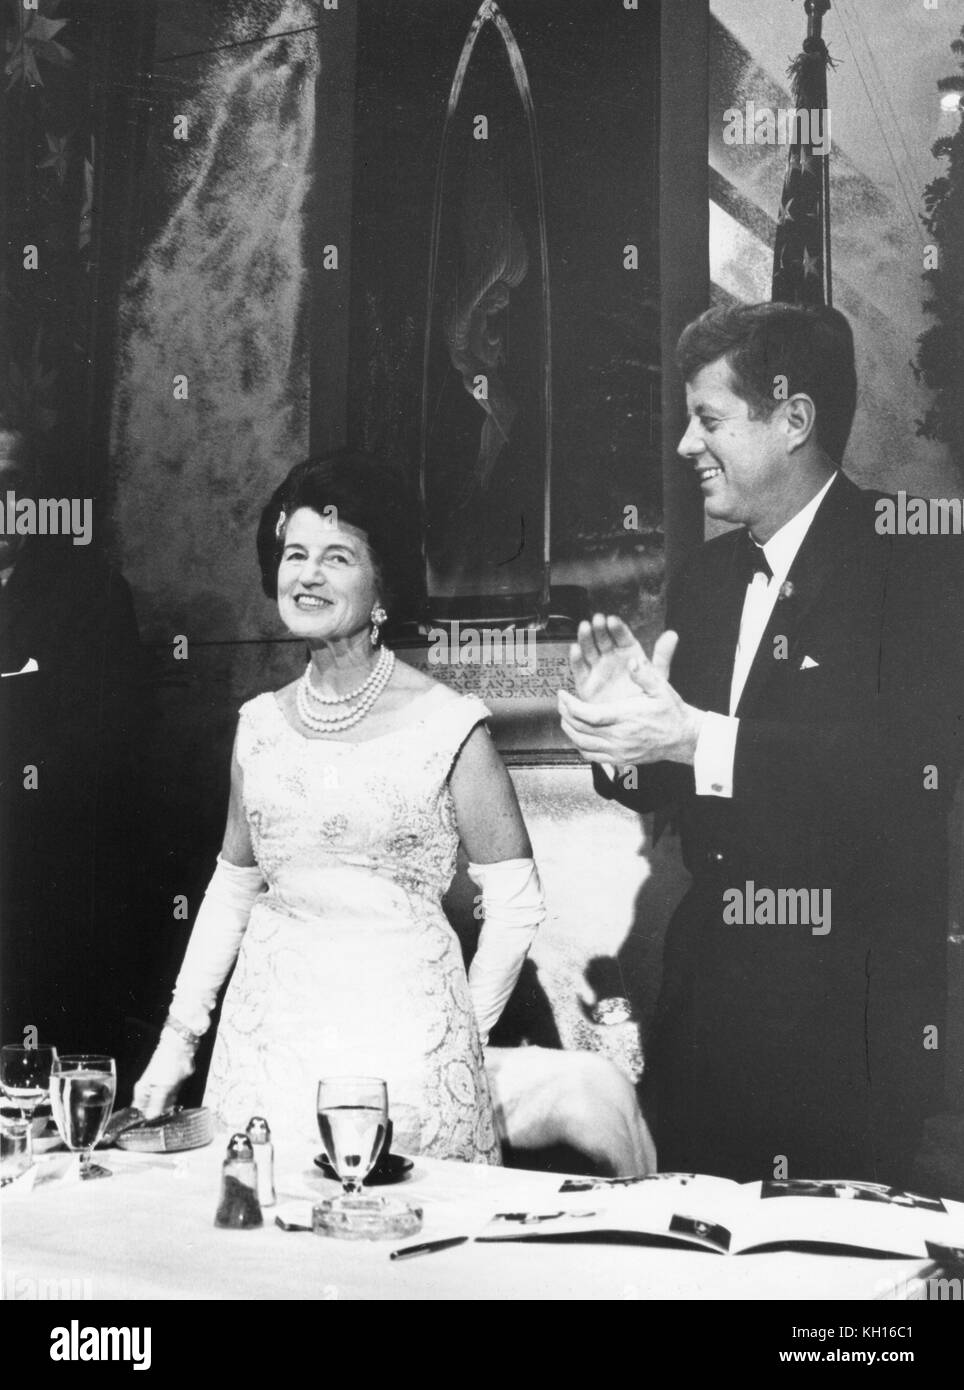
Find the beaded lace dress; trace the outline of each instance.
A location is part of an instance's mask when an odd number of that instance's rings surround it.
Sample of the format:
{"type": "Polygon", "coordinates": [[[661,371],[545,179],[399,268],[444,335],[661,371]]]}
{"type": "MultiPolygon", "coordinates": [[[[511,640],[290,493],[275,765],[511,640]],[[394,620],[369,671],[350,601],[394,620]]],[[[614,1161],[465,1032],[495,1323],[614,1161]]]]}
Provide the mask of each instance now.
{"type": "Polygon", "coordinates": [[[491,1163],[500,1162],[487,1081],[459,943],[440,906],[455,869],[458,836],[448,778],[456,756],[472,729],[490,714],[481,700],[438,688],[418,698],[419,717],[398,731],[361,742],[306,738],[290,724],[272,692],[259,696],[241,708],[237,746],[254,854],[268,886],[255,903],[223,1006],[205,1096],[218,1121],[237,1129],[254,1114],[265,1114],[278,1137],[318,1139],[315,1106],[317,1080],[326,1075],[372,1075],[387,1080],[395,1151],[491,1163]]]}

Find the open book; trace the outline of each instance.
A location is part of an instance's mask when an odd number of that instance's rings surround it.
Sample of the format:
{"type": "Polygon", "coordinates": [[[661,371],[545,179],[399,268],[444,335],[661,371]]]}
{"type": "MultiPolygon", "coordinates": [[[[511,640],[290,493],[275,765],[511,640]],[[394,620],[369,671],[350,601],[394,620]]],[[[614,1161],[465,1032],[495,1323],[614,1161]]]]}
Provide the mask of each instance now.
{"type": "Polygon", "coordinates": [[[728,1255],[781,1248],[861,1251],[926,1259],[929,1245],[964,1246],[964,1203],[934,1199],[868,1182],[777,1180],[741,1184],[710,1176],[668,1173],[635,1179],[568,1179],[561,1187],[558,1198],[536,1210],[499,1212],[476,1239],[483,1241],[530,1240],[614,1241],[687,1247],[728,1255]]]}

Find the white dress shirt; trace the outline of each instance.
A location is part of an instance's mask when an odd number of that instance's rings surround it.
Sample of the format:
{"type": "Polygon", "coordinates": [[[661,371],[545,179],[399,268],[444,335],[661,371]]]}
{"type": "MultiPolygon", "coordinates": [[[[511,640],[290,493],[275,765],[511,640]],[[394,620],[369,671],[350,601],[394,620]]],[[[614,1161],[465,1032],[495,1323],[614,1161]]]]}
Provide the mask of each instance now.
{"type": "Polygon", "coordinates": [[[763,572],[757,572],[747,587],[741,618],[731,682],[728,715],[705,712],[694,755],[695,790],[697,794],[731,798],[733,794],[733,776],[739,721],[735,714],[759,645],[788,574],[818,509],[837,476],[835,471],[817,494],[761,547],[772,572],[769,581],[763,572]]]}

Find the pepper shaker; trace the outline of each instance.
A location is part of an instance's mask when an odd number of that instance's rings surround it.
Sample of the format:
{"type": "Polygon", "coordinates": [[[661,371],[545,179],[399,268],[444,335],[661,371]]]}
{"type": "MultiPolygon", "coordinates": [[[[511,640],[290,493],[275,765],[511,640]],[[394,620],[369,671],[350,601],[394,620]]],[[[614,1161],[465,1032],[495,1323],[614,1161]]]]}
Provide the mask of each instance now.
{"type": "Polygon", "coordinates": [[[257,1193],[257,1173],[251,1141],[245,1133],[235,1133],[229,1141],[222,1169],[221,1197],[214,1223],[217,1227],[232,1229],[247,1229],[263,1226],[263,1219],[257,1193]]]}
{"type": "Polygon", "coordinates": [[[274,1205],[277,1199],[274,1184],[274,1148],[268,1121],[260,1116],[253,1116],[245,1129],[252,1146],[257,1177],[257,1190],[260,1207],[274,1205]]]}

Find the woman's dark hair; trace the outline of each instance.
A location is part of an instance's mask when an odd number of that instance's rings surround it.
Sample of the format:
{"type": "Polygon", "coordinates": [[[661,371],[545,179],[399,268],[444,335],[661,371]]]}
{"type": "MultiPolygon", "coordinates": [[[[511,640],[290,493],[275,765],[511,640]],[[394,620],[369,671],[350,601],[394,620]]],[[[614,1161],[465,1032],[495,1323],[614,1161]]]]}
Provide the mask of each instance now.
{"type": "Polygon", "coordinates": [[[298,508],[308,508],[339,523],[346,522],[364,532],[378,576],[381,600],[388,613],[391,626],[415,616],[421,592],[420,533],[420,510],[416,494],[399,468],[356,450],[347,448],[308,459],[294,467],[275,491],[262,512],[257,534],[257,549],[264,593],[271,599],[277,599],[277,574],[284,543],[284,530],[278,526],[282,511],[288,519],[298,508]]]}

